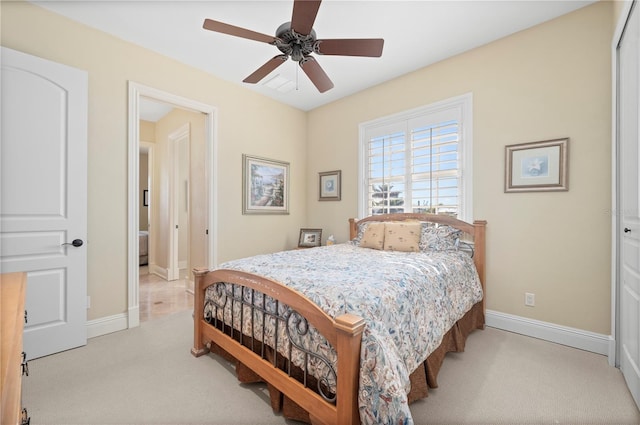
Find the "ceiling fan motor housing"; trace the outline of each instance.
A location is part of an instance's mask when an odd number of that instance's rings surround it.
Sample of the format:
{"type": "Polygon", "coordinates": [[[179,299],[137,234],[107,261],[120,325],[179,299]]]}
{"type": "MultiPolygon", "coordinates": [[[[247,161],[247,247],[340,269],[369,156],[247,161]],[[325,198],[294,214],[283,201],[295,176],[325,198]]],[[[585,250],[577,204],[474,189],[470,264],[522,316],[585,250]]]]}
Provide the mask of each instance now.
{"type": "Polygon", "coordinates": [[[279,27],[276,32],[276,47],[284,54],[291,57],[292,60],[299,62],[304,59],[304,57],[314,52],[314,47],[316,43],[316,34],[314,30],[311,30],[310,34],[306,35],[296,33],[291,27],[291,22],[286,22],[279,27]]]}

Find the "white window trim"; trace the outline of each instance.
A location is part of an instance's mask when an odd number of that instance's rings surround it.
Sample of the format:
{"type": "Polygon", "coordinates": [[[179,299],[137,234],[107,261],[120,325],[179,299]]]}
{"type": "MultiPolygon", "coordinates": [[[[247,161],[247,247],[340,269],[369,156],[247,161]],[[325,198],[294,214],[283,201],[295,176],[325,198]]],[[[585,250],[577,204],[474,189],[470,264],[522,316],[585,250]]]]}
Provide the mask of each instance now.
{"type": "Polygon", "coordinates": [[[393,124],[399,120],[407,120],[420,115],[436,113],[444,109],[459,107],[461,111],[460,133],[462,138],[461,163],[461,189],[462,207],[457,218],[469,222],[473,222],[473,137],[472,133],[473,125],[472,107],[473,103],[472,92],[420,107],[359,124],[358,181],[358,216],[362,218],[368,215],[367,208],[367,181],[366,166],[367,160],[366,149],[367,141],[365,137],[366,129],[370,127],[375,127],[393,124]]]}

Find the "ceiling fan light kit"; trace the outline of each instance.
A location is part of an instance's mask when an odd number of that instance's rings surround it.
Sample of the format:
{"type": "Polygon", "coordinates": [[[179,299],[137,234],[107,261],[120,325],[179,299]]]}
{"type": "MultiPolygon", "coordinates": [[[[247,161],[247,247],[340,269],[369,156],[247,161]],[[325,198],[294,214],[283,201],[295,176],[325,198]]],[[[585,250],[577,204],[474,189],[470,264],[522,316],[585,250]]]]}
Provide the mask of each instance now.
{"type": "Polygon", "coordinates": [[[271,36],[210,19],[205,19],[203,28],[212,31],[271,44],[277,47],[282,54],[275,56],[243,80],[242,82],[254,84],[260,81],[290,58],[298,63],[307,76],[320,92],[324,93],[334,87],[333,83],[312,54],[325,55],[372,57],[381,57],[384,43],[384,39],[317,39],[313,27],[321,0],[294,0],[292,20],[281,25],[276,31],[276,36],[271,36]]]}

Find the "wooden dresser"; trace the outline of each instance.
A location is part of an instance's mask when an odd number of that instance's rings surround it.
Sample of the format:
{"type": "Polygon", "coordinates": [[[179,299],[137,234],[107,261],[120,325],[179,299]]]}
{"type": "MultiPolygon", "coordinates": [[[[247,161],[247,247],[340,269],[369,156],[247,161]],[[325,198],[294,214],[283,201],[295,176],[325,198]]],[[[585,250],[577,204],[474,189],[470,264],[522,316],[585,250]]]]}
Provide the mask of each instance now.
{"type": "Polygon", "coordinates": [[[21,405],[21,388],[23,356],[22,352],[23,331],[25,320],[25,307],[26,273],[10,273],[8,274],[0,274],[0,288],[1,308],[0,312],[1,330],[1,369],[0,373],[1,381],[1,425],[8,425],[21,424],[24,420],[21,405]]]}

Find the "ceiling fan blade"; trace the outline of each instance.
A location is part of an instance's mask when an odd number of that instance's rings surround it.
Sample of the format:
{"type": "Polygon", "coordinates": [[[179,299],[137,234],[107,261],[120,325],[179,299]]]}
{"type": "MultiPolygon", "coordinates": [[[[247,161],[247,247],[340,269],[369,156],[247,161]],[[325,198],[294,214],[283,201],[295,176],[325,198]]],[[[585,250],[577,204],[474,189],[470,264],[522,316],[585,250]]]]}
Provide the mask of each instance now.
{"type": "Polygon", "coordinates": [[[309,35],[311,32],[322,0],[295,0],[294,3],[291,24],[291,28],[297,33],[303,35],[309,35]]]}
{"type": "Polygon", "coordinates": [[[243,82],[253,84],[257,83],[278,67],[284,63],[288,59],[288,55],[279,55],[274,57],[267,62],[250,75],[243,80],[243,82]]]}
{"type": "Polygon", "coordinates": [[[326,40],[317,40],[313,52],[324,55],[360,56],[373,57],[381,57],[384,43],[384,39],[328,39],[326,40]]]}
{"type": "Polygon", "coordinates": [[[246,29],[210,19],[205,19],[203,26],[203,28],[212,31],[226,34],[239,37],[272,44],[275,44],[278,39],[277,37],[271,36],[246,29]]]}
{"type": "Polygon", "coordinates": [[[332,82],[327,75],[314,58],[310,56],[307,56],[299,62],[300,66],[309,78],[319,91],[321,93],[323,93],[334,87],[332,82]]]}

